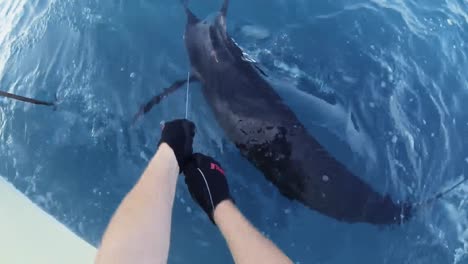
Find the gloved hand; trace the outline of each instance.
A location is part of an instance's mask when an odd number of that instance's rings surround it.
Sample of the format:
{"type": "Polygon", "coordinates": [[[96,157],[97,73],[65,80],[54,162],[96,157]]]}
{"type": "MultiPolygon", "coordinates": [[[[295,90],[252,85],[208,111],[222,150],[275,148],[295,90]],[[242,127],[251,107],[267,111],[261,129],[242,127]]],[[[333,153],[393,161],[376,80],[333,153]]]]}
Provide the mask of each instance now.
{"type": "Polygon", "coordinates": [[[189,190],[192,197],[206,213],[212,222],[214,223],[214,210],[218,204],[225,200],[232,200],[230,194],[228,184],[223,170],[219,164],[213,158],[197,153],[192,155],[192,157],[187,163],[183,171],[185,175],[185,182],[189,190]]]}
{"type": "Polygon", "coordinates": [[[168,144],[174,152],[181,172],[184,167],[186,160],[192,156],[193,150],[193,140],[195,133],[195,126],[192,122],[185,119],[180,119],[165,123],[160,140],[158,146],[164,143],[168,144]]]}

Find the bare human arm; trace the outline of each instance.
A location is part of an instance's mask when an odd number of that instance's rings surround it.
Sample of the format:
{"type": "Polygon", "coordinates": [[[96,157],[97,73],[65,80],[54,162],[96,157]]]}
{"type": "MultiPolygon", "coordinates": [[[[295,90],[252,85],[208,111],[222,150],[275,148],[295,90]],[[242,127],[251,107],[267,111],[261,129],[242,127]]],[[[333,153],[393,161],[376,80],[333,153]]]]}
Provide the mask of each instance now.
{"type": "Polygon", "coordinates": [[[185,160],[192,155],[192,146],[195,129],[194,124],[186,120],[175,120],[164,125],[158,150],[138,182],[124,199],[112,219],[104,235],[101,246],[98,252],[95,263],[100,264],[167,263],[170,239],[172,211],[178,174],[180,173],[180,167],[184,166],[185,160]]]}
{"type": "Polygon", "coordinates": [[[222,233],[229,247],[235,261],[235,263],[254,263],[287,264],[293,262],[274,244],[255,229],[230,200],[226,200],[218,204],[214,212],[214,219],[222,233]]]}
{"type": "Polygon", "coordinates": [[[207,214],[210,219],[219,227],[228,245],[236,263],[261,263],[288,264],[292,262],[280,249],[256,230],[242,214],[237,208],[231,200],[229,189],[224,171],[216,161],[210,157],[200,154],[194,154],[191,160],[188,161],[184,169],[185,181],[191,194],[194,199],[207,214]]]}
{"type": "Polygon", "coordinates": [[[113,217],[106,231],[96,259],[96,264],[153,263],[167,263],[170,237],[172,210],[179,167],[173,151],[167,144],[163,143],[149,164],[139,181],[125,198],[113,217]]]}

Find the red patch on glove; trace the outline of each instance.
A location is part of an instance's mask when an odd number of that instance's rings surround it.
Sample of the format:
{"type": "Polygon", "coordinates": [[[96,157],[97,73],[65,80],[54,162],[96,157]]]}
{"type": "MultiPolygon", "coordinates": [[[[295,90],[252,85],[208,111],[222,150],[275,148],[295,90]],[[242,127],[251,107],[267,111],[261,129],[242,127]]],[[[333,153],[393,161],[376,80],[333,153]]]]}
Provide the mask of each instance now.
{"type": "Polygon", "coordinates": [[[211,163],[211,169],[214,170],[215,170],[221,173],[221,175],[222,173],[224,177],[225,173],[223,169],[221,167],[214,163],[211,163]]]}

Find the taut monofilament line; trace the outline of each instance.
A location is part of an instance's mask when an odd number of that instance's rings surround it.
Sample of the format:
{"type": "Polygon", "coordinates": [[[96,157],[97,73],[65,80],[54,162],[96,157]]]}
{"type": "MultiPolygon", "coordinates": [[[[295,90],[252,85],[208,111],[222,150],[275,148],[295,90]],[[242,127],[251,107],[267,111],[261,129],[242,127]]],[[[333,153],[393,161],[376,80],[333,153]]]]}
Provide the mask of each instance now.
{"type": "Polygon", "coordinates": [[[187,75],[187,81],[186,98],[185,115],[185,119],[188,119],[188,115],[189,101],[189,97],[190,81],[190,72],[188,72],[187,75]]]}

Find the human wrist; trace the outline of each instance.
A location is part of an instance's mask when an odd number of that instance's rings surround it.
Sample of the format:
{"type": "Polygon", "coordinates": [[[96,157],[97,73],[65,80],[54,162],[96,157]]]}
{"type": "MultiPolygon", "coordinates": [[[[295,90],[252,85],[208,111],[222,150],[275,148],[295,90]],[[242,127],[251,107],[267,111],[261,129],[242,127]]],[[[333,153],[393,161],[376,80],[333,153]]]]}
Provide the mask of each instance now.
{"type": "Polygon", "coordinates": [[[218,224],[226,214],[226,211],[232,210],[235,206],[233,202],[229,199],[227,199],[222,201],[215,207],[215,208],[213,212],[213,218],[215,223],[218,224]]]}
{"type": "Polygon", "coordinates": [[[160,154],[167,159],[169,164],[173,164],[177,167],[177,171],[180,171],[180,168],[174,151],[167,143],[163,142],[159,145],[157,152],[155,156],[158,154],[160,154]]]}

